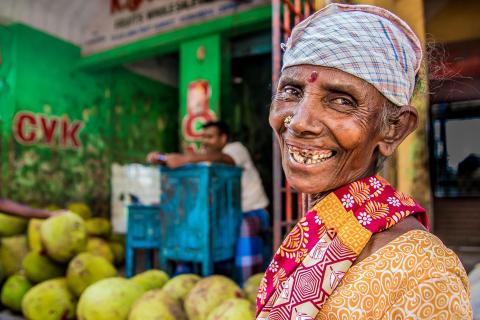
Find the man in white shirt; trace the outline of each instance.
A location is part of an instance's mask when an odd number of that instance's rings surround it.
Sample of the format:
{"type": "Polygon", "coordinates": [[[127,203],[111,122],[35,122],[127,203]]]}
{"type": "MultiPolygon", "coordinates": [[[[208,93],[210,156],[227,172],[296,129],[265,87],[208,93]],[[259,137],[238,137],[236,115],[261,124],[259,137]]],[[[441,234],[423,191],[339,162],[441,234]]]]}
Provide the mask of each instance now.
{"type": "Polygon", "coordinates": [[[263,261],[262,257],[263,243],[259,233],[268,225],[268,212],[264,209],[268,206],[269,201],[265,193],[260,176],[253,163],[249,153],[245,146],[239,142],[229,142],[229,128],[227,124],[221,121],[211,121],[203,124],[202,143],[206,153],[199,154],[169,154],[163,155],[157,152],[152,152],[147,156],[147,160],[152,163],[163,163],[172,169],[186,164],[206,161],[217,162],[239,166],[243,169],[241,181],[242,191],[242,206],[243,216],[240,234],[236,252],[235,264],[241,271],[241,284],[250,276],[259,272],[263,272],[263,261]]]}

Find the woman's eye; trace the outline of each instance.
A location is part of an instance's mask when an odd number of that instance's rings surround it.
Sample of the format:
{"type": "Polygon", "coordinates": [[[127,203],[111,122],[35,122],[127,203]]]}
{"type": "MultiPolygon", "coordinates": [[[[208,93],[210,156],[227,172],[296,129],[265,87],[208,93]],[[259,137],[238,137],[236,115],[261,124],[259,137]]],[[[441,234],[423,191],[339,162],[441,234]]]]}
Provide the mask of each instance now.
{"type": "Polygon", "coordinates": [[[283,91],[285,93],[292,96],[299,97],[301,94],[299,90],[295,88],[288,86],[284,88],[283,91]]]}
{"type": "Polygon", "coordinates": [[[334,103],[339,105],[354,106],[355,106],[355,103],[351,100],[346,98],[340,97],[338,98],[334,98],[336,99],[331,100],[333,104],[334,103]]]}

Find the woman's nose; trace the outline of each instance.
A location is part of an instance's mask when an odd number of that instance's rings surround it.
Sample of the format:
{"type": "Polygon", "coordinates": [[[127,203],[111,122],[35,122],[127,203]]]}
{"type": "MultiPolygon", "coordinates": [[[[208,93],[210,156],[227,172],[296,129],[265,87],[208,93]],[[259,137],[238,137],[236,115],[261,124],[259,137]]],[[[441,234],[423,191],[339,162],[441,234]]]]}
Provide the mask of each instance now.
{"type": "Polygon", "coordinates": [[[303,135],[317,135],[321,134],[324,129],[324,125],[322,121],[323,108],[320,103],[317,103],[310,100],[303,100],[298,106],[298,107],[292,115],[291,120],[287,127],[288,129],[292,131],[296,134],[303,135]]]}

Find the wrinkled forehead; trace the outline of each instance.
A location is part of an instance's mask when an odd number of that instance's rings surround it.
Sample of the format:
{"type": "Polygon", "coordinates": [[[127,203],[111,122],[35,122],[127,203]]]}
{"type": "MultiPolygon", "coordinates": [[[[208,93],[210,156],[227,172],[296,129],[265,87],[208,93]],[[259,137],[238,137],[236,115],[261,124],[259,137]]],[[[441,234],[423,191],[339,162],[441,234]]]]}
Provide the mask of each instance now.
{"type": "Polygon", "coordinates": [[[303,84],[308,83],[314,86],[322,86],[328,88],[343,88],[343,91],[361,91],[370,92],[374,91],[382,95],[374,86],[365,80],[339,69],[328,67],[309,65],[294,65],[284,69],[281,74],[279,85],[291,82],[299,84],[303,84]]]}

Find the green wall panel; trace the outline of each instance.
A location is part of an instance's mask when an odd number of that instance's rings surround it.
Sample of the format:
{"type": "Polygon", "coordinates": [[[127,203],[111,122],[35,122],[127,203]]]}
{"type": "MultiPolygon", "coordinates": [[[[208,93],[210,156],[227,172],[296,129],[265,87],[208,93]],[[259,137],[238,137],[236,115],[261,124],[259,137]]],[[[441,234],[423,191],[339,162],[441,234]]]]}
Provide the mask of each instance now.
{"type": "Polygon", "coordinates": [[[112,162],[124,163],[143,162],[147,152],[153,149],[164,151],[174,151],[178,146],[177,108],[178,94],[176,89],[134,74],[121,67],[105,69],[100,72],[85,72],[74,69],[80,58],[78,47],[22,25],[13,25],[0,28],[2,60],[0,67],[0,80],[9,84],[0,88],[0,114],[3,135],[0,153],[2,168],[0,179],[0,195],[18,200],[41,205],[52,203],[63,205],[76,199],[91,203],[97,211],[107,211],[110,197],[110,168],[112,162]],[[62,144],[61,131],[58,126],[49,144],[45,140],[39,121],[40,115],[50,123],[68,118],[69,123],[78,122],[82,124],[78,136],[81,146],[77,148],[62,144]],[[20,112],[27,112],[37,118],[36,128],[29,124],[24,131],[31,133],[33,129],[37,138],[32,145],[21,144],[13,132],[16,127],[15,116],[20,112]]]}
{"type": "Polygon", "coordinates": [[[198,133],[201,128],[201,124],[211,119],[217,118],[219,114],[221,91],[221,83],[222,77],[221,73],[222,41],[220,35],[217,34],[183,43],[180,48],[180,120],[180,134],[183,150],[196,150],[199,146],[199,140],[198,133]]]}
{"type": "Polygon", "coordinates": [[[3,137],[8,127],[9,129],[9,119],[14,111],[15,101],[15,86],[16,74],[15,70],[16,58],[15,53],[16,45],[15,38],[10,29],[4,26],[0,26],[0,82],[0,110],[2,111],[0,114],[0,122],[1,128],[0,133],[3,137]]]}

